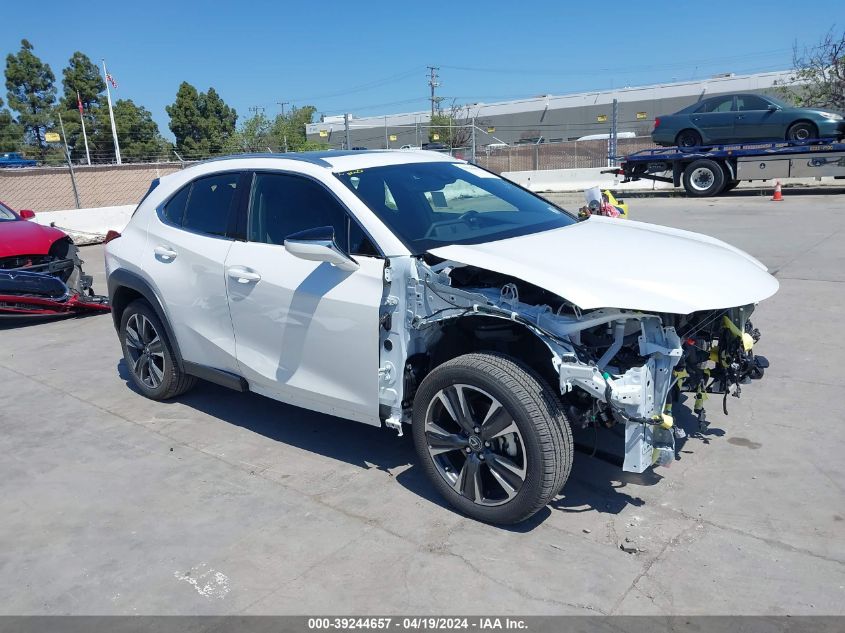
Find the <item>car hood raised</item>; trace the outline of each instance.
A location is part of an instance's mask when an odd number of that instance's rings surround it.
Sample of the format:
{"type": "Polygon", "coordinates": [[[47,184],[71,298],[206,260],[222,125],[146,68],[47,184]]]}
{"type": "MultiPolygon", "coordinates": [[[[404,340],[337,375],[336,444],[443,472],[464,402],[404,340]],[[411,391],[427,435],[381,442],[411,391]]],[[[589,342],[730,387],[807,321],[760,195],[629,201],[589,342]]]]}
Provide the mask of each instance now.
{"type": "Polygon", "coordinates": [[[682,314],[703,310],[729,308],[758,302],[774,294],[780,285],[762,263],[746,253],[717,239],[691,232],[645,223],[594,216],[588,220],[563,228],[476,245],[452,245],[433,249],[429,252],[437,257],[511,276],[545,289],[585,310],[604,307],[682,314]]]}
{"type": "Polygon", "coordinates": [[[59,239],[65,237],[65,233],[58,229],[40,225],[30,221],[22,220],[0,221],[0,257],[8,257],[22,255],[46,255],[54,242],[59,239]]]}

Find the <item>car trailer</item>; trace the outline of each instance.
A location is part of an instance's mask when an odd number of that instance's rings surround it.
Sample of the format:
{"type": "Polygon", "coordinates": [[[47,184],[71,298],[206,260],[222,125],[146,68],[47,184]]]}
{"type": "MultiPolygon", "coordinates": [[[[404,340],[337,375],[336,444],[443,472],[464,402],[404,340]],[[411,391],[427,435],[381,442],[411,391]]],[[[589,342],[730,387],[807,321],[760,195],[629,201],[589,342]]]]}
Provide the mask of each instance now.
{"type": "Polygon", "coordinates": [[[800,141],[769,141],[734,144],[646,149],[627,155],[619,167],[601,172],[624,176],[623,183],[643,179],[672,183],[676,187],[682,185],[690,196],[699,197],[713,196],[731,190],[743,181],[795,178],[815,178],[824,177],[845,178],[845,143],[829,138],[800,141]]]}

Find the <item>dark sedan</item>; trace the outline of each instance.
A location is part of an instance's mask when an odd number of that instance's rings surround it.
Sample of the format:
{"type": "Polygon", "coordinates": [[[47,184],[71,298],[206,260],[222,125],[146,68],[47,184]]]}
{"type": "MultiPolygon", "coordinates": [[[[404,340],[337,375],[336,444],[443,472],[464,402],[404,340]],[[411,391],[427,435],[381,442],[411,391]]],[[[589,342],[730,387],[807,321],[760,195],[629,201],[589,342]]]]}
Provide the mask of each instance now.
{"type": "Polygon", "coordinates": [[[810,140],[815,138],[842,137],[845,133],[845,122],[840,114],[819,109],[792,107],[770,96],[751,94],[733,94],[718,96],[700,101],[671,115],[656,117],[652,138],[656,144],[666,146],[692,147],[707,144],[770,140],[810,140]]]}

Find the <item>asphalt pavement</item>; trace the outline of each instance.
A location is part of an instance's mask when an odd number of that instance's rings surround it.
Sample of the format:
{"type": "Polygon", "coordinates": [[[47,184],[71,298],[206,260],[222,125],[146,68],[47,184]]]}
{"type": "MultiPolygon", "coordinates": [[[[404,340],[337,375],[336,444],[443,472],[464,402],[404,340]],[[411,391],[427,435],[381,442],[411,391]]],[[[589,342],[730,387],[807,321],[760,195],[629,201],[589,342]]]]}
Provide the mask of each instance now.
{"type": "MultiPolygon", "coordinates": [[[[416,464],[410,436],[317,414],[205,383],[173,402],[156,403],[133,392],[109,315],[0,327],[0,614],[768,614],[845,614],[845,421],[842,326],[845,309],[845,196],[799,192],[776,204],[766,196],[737,193],[716,199],[630,198],[631,218],[705,232],[744,248],[767,264],[780,280],[780,292],[760,305],[753,322],[764,334],[757,348],[772,362],[764,380],[744,388],[742,399],[729,399],[727,417],[715,397],[706,404],[712,423],[708,433],[690,436],[673,466],[638,475],[626,474],[605,461],[579,453],[563,494],[526,524],[506,529],[473,522],[445,507],[416,464]]],[[[105,290],[101,245],[81,250],[96,287],[105,290]]],[[[608,276],[628,265],[600,251],[608,276]]]]}

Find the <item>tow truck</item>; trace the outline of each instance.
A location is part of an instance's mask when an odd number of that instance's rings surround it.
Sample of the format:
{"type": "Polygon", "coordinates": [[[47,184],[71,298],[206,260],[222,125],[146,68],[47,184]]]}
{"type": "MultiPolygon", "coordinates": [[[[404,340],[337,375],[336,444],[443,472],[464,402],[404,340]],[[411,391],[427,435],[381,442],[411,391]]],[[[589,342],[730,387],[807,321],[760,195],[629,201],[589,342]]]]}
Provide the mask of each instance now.
{"type": "Polygon", "coordinates": [[[670,183],[677,187],[682,185],[690,196],[707,197],[730,191],[742,181],[765,180],[789,178],[817,178],[824,177],[845,178],[845,143],[832,138],[798,141],[769,141],[700,146],[645,149],[628,155],[618,167],[603,172],[623,176],[623,183],[644,179],[670,183]]]}

